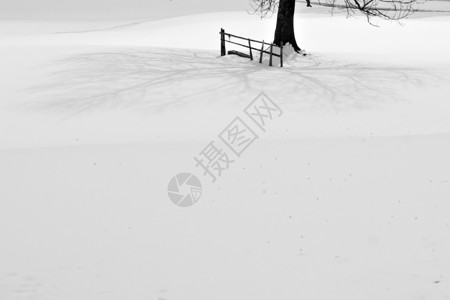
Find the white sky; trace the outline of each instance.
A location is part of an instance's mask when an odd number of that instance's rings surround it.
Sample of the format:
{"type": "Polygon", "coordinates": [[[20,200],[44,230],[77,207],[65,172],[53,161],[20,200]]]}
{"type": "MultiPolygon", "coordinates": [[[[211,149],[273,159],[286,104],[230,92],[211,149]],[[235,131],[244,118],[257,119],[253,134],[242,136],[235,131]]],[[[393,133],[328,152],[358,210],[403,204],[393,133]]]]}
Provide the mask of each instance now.
{"type": "Polygon", "coordinates": [[[106,18],[118,18],[131,19],[142,18],[157,19],[189,14],[194,14],[214,11],[233,10],[244,10],[249,7],[247,0],[223,0],[215,1],[191,0],[100,0],[0,0],[0,19],[78,19],[80,18],[104,20],[106,18]]]}

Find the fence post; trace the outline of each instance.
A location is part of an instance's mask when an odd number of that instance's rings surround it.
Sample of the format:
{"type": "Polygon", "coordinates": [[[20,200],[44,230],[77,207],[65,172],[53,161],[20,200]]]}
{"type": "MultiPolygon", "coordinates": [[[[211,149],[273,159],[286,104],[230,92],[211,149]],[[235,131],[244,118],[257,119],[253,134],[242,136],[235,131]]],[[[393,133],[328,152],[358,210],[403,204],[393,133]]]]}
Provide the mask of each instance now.
{"type": "Polygon", "coordinates": [[[249,48],[250,54],[250,59],[253,60],[252,50],[251,45],[250,39],[248,39],[249,48]]]}
{"type": "Polygon", "coordinates": [[[221,39],[221,56],[225,56],[226,55],[225,38],[225,32],[223,28],[221,28],[221,33],[220,31],[221,39]]]}
{"type": "Polygon", "coordinates": [[[271,44],[270,47],[270,55],[269,66],[272,66],[272,58],[273,48],[273,44],[271,44]]]}
{"type": "Polygon", "coordinates": [[[280,50],[280,67],[283,67],[283,46],[281,43],[280,50]]]}
{"type": "Polygon", "coordinates": [[[260,58],[259,63],[262,63],[263,53],[264,45],[264,41],[263,39],[260,53],[260,58]]]}

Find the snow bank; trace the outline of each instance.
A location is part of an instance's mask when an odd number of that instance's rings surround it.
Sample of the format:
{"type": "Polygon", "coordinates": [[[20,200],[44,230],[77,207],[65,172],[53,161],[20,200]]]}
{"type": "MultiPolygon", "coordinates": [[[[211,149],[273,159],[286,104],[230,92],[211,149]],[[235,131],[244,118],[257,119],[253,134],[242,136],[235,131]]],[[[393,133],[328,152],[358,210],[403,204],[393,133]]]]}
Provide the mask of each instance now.
{"type": "MultiPolygon", "coordinates": [[[[167,9],[139,12],[152,15],[152,20],[78,22],[1,20],[0,37],[0,202],[0,299],[156,299],[161,300],[264,299],[448,299],[450,292],[447,281],[450,275],[448,234],[450,125],[448,96],[450,92],[448,18],[414,19],[402,26],[387,23],[379,28],[371,27],[361,19],[330,18],[322,13],[298,14],[296,21],[297,40],[312,55],[287,57],[284,69],[234,56],[219,57],[219,29],[270,42],[275,19],[260,20],[243,12],[220,12],[192,15],[219,5],[217,1],[173,3],[186,9],[182,17],[167,9]],[[263,90],[284,110],[283,116],[274,123],[213,185],[192,160],[263,90]],[[185,171],[195,173],[203,183],[202,199],[192,208],[180,209],[167,200],[167,184],[172,176],[185,171]]],[[[85,2],[61,2],[59,8],[81,8],[85,2]]],[[[151,1],[138,7],[157,4],[151,1]]]]}

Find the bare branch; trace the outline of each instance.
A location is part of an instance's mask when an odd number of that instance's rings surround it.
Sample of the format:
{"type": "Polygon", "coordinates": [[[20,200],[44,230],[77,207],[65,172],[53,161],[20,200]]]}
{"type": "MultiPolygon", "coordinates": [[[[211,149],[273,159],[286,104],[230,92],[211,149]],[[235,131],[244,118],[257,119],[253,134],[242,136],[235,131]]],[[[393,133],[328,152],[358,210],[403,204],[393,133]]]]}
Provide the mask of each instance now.
{"type": "Polygon", "coordinates": [[[416,11],[415,6],[420,0],[343,0],[338,2],[338,0],[333,0],[326,5],[346,9],[348,15],[355,15],[358,13],[365,15],[369,23],[373,25],[371,19],[375,17],[387,20],[394,20],[398,21],[407,17],[416,11]]]}
{"type": "Polygon", "coordinates": [[[249,2],[253,10],[253,14],[258,14],[263,18],[269,15],[271,16],[275,12],[278,7],[279,1],[277,0],[249,0],[249,2]]]}
{"type": "MultiPolygon", "coordinates": [[[[425,1],[426,0],[325,0],[325,2],[317,1],[319,2],[312,2],[309,0],[297,0],[297,2],[304,2],[309,7],[313,4],[331,7],[333,13],[335,8],[346,10],[348,16],[356,15],[356,14],[361,13],[366,16],[369,23],[373,25],[372,18],[379,18],[387,20],[394,20],[398,21],[407,17],[418,10],[414,6],[425,1]]],[[[259,14],[262,18],[271,15],[276,12],[280,0],[249,0],[251,6],[254,14],[259,14]]]]}

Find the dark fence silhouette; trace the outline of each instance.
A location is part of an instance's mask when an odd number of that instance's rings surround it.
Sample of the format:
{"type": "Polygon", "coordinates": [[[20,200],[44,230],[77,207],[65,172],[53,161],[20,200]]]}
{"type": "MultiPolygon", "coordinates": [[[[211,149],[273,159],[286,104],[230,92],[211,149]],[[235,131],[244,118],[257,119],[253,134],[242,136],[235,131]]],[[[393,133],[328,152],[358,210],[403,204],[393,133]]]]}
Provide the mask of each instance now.
{"type": "Polygon", "coordinates": [[[253,54],[252,50],[259,51],[260,55],[259,59],[259,63],[262,63],[263,54],[265,53],[269,55],[269,66],[272,66],[272,60],[273,56],[280,58],[280,67],[283,67],[283,48],[271,43],[267,43],[263,41],[254,40],[249,38],[246,38],[228,33],[227,34],[222,27],[220,32],[221,46],[221,56],[225,56],[227,54],[226,49],[226,43],[228,43],[240,46],[249,49],[249,54],[233,50],[228,51],[228,54],[232,54],[237,55],[248,58],[253,61],[253,54]],[[231,40],[231,38],[247,41],[247,45],[236,42],[231,40]],[[254,43],[261,44],[261,48],[260,49],[252,47],[252,42],[254,43]],[[275,47],[280,49],[279,54],[273,52],[274,47],[275,47]],[[270,50],[264,50],[264,46],[268,46],[270,50]],[[228,40],[225,39],[225,36],[228,36],[228,40]]]}

